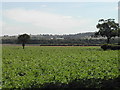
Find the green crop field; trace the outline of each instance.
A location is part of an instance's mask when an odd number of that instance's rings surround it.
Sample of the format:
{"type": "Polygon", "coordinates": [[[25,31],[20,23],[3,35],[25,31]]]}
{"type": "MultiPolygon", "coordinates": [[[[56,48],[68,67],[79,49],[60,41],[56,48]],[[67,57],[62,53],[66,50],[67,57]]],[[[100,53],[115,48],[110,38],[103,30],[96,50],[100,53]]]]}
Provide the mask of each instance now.
{"type": "Polygon", "coordinates": [[[78,87],[93,87],[99,88],[102,87],[113,87],[120,88],[117,85],[119,82],[114,81],[117,77],[118,79],[120,75],[118,68],[119,64],[118,63],[118,50],[109,50],[105,51],[103,50],[99,47],[57,47],[37,46],[28,46],[23,50],[21,46],[3,46],[2,51],[2,88],[35,88],[56,87],[73,87],[71,88],[78,87]],[[108,81],[111,82],[110,84],[106,82],[108,81]],[[116,84],[113,86],[111,83],[112,83],[116,84]]]}

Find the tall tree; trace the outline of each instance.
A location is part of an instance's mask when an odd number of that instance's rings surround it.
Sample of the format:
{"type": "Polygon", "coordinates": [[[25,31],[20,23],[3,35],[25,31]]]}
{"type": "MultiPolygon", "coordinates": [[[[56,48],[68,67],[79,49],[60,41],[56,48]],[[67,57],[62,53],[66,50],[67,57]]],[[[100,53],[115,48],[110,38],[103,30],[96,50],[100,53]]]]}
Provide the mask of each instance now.
{"type": "Polygon", "coordinates": [[[116,19],[111,19],[103,20],[105,19],[101,19],[97,22],[99,23],[95,26],[100,30],[94,34],[96,35],[94,36],[98,36],[99,35],[103,37],[107,37],[107,43],[109,43],[111,38],[117,36],[119,36],[118,29],[119,31],[119,24],[114,21],[116,19]]]}
{"type": "Polygon", "coordinates": [[[24,50],[25,45],[28,41],[30,38],[31,37],[27,34],[23,34],[18,36],[18,41],[22,43],[23,48],[24,50]]]}

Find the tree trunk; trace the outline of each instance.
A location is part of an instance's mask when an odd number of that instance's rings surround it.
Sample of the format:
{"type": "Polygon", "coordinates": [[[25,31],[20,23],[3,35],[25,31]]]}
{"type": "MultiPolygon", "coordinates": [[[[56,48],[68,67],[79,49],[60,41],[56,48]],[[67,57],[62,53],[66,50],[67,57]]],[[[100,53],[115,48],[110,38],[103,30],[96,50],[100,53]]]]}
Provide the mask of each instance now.
{"type": "Polygon", "coordinates": [[[23,48],[24,50],[25,44],[25,43],[22,43],[23,48]]]}
{"type": "Polygon", "coordinates": [[[109,44],[110,43],[110,39],[112,38],[108,37],[107,38],[107,44],[109,44]]]}

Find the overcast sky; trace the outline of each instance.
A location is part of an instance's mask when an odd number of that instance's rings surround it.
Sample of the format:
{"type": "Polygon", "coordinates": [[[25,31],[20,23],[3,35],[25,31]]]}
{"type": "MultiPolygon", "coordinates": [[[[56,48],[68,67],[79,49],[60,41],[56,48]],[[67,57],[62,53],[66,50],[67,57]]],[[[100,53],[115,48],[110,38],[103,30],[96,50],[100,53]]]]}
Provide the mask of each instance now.
{"type": "Polygon", "coordinates": [[[3,25],[2,30],[2,35],[16,35],[25,33],[32,34],[70,34],[86,32],[92,32],[97,31],[96,27],[96,23],[97,25],[99,19],[106,19],[111,18],[116,20],[117,23],[118,21],[118,2],[3,2],[2,5],[2,7],[0,6],[2,9],[2,17],[0,20],[0,24],[2,24],[3,25]]]}

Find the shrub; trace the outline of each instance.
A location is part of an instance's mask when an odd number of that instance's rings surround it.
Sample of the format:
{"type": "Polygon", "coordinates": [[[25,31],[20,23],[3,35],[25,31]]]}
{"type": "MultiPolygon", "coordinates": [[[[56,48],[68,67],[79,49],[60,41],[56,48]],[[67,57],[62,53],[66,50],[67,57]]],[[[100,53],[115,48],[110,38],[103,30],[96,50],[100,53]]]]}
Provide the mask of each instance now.
{"type": "Polygon", "coordinates": [[[110,49],[113,50],[120,50],[120,45],[110,45],[104,44],[106,45],[102,45],[101,48],[104,50],[110,49]]]}

